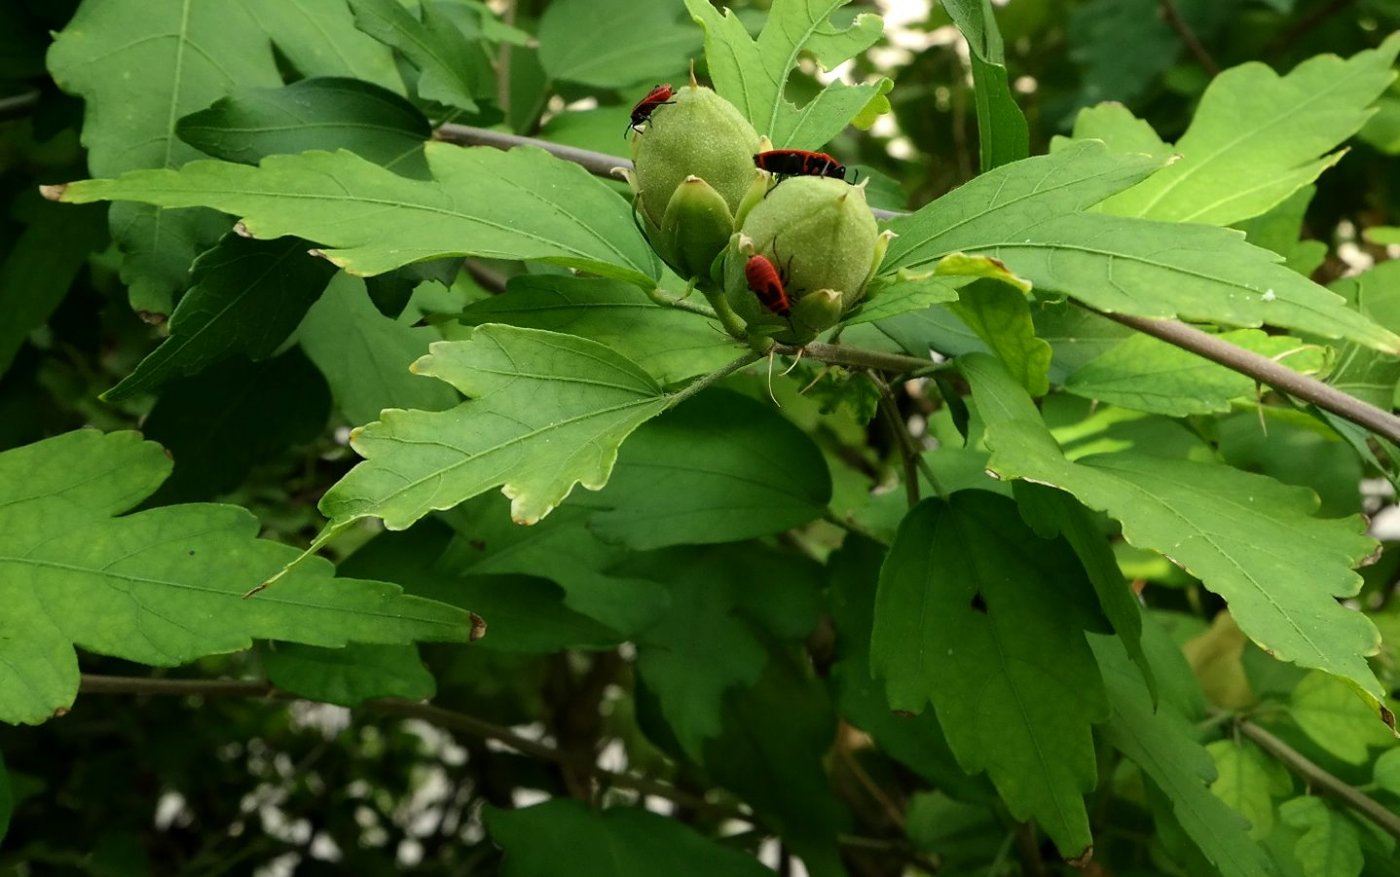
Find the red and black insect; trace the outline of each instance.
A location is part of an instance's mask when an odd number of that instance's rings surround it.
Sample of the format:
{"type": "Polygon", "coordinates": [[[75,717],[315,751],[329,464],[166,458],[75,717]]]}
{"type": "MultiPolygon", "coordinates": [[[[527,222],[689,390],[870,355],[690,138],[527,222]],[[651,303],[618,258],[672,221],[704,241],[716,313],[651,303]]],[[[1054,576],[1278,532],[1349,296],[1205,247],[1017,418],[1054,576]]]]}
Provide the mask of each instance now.
{"type": "Polygon", "coordinates": [[[754,164],[759,168],[781,178],[796,176],[810,176],[829,177],[845,181],[847,167],[828,154],[802,150],[772,150],[753,155],[754,164]]]}
{"type": "Polygon", "coordinates": [[[647,121],[655,110],[660,106],[675,103],[671,99],[674,94],[674,90],[670,84],[658,84],[640,101],[632,108],[629,125],[624,133],[625,137],[647,121]]]}
{"type": "Polygon", "coordinates": [[[785,287],[784,281],[777,267],[763,254],[755,254],[748,259],[744,268],[747,285],[767,310],[782,317],[789,317],[791,310],[791,302],[785,287]]]}

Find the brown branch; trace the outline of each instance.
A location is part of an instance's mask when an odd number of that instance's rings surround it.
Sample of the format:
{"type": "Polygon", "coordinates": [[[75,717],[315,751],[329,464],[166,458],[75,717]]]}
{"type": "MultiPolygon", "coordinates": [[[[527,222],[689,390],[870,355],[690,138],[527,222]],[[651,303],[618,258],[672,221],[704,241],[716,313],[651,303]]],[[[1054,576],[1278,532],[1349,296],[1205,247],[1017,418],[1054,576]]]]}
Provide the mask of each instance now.
{"type": "Polygon", "coordinates": [[[1396,443],[1400,443],[1400,417],[1347,394],[1327,384],[1294,371],[1267,357],[1236,346],[1186,324],[1169,320],[1153,319],[1098,311],[1102,316],[1203,357],[1340,416],[1396,443]]]}
{"type": "Polygon", "coordinates": [[[1164,20],[1177,35],[1183,44],[1210,77],[1218,75],[1221,69],[1197,36],[1189,24],[1181,15],[1174,0],[1159,0],[1160,11],[1164,20]]]}
{"type": "Polygon", "coordinates": [[[1266,44],[1260,53],[1266,55],[1290,48],[1297,40],[1316,29],[1321,22],[1355,2],[1355,0],[1333,0],[1314,8],[1311,12],[1298,19],[1288,28],[1266,44]]]}
{"type": "Polygon", "coordinates": [[[38,102],[40,95],[40,91],[34,90],[11,96],[0,97],[0,121],[21,117],[30,114],[34,109],[38,102]]]}
{"type": "MultiPolygon", "coordinates": [[[[687,808],[751,822],[753,818],[734,808],[710,802],[665,783],[644,777],[610,771],[588,762],[582,762],[553,747],[519,735],[509,729],[470,715],[424,703],[388,698],[365,701],[359,709],[390,716],[419,719],[449,730],[500,743],[526,756],[571,767],[609,785],[669,800],[687,808]]],[[[105,676],[82,674],[78,692],[87,695],[148,695],[257,698],[281,702],[302,701],[315,702],[275,688],[265,683],[236,680],[198,680],[105,676]]]]}
{"type": "MultiPolygon", "coordinates": [[[[357,708],[389,716],[418,719],[448,730],[500,743],[523,755],[576,768],[605,784],[665,799],[687,808],[756,825],[754,816],[734,807],[709,801],[668,784],[644,777],[610,771],[588,762],[582,762],[551,746],[521,736],[509,729],[465,713],[449,710],[429,704],[392,698],[365,701],[357,708]]],[[[172,679],[81,674],[78,693],[86,695],[142,695],[260,698],[269,701],[318,703],[312,700],[279,690],[264,682],[218,679],[172,679]]],[[[838,844],[852,848],[900,855],[929,873],[934,871],[927,862],[906,847],[901,839],[870,838],[843,834],[838,836],[838,844]]]]}
{"type": "Polygon", "coordinates": [[[1241,733],[1276,758],[1313,788],[1325,793],[1366,817],[1382,830],[1396,838],[1400,838],[1400,817],[1372,798],[1325,770],[1266,729],[1248,720],[1241,720],[1236,724],[1241,733]]]}

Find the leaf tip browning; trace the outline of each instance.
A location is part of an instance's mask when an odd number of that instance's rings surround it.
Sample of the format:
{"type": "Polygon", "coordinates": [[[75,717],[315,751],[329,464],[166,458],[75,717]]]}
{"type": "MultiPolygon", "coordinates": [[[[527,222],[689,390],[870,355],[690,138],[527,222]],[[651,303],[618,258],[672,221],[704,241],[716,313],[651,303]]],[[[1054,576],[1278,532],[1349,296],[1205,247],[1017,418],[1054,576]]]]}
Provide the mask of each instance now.
{"type": "Polygon", "coordinates": [[[483,617],[474,612],[468,612],[470,630],[468,638],[470,642],[476,642],[483,638],[487,633],[488,627],[487,623],[483,617]]]}
{"type": "Polygon", "coordinates": [[[68,184],[56,184],[52,185],[43,185],[39,186],[39,190],[42,196],[48,200],[58,202],[62,201],[68,188],[68,184]]]}

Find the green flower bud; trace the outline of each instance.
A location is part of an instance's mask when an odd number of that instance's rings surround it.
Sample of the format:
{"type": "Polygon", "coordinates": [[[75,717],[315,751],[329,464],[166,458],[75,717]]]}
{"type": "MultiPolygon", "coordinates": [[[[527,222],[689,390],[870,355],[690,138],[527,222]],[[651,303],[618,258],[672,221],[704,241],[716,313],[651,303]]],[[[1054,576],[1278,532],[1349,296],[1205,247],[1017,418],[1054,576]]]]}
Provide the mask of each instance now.
{"type": "Polygon", "coordinates": [[[661,227],[674,192],[690,176],[701,178],[723,199],[732,217],[757,174],[752,158],[759,144],[759,135],[734,106],[707,88],[692,84],[675,91],[670,104],[656,108],[643,130],[632,137],[632,155],[635,166],[634,180],[641,209],[654,226],[661,227]]]}
{"type": "Polygon", "coordinates": [[[660,228],[651,225],[649,219],[643,218],[654,249],[682,278],[708,277],[715,258],[724,249],[733,232],[733,219],[729,207],[721,195],[703,179],[690,175],[676,187],[666,208],[660,228]]]}
{"type": "Polygon", "coordinates": [[[806,343],[836,323],[843,313],[858,303],[883,257],[890,236],[880,234],[862,188],[835,179],[803,176],[784,180],[743,215],[740,234],[734,236],[725,257],[723,280],[729,305],[748,325],[750,333],[789,343],[806,343]],[[779,272],[792,309],[786,316],[771,312],[748,287],[744,266],[754,253],[766,257],[779,272]]]}

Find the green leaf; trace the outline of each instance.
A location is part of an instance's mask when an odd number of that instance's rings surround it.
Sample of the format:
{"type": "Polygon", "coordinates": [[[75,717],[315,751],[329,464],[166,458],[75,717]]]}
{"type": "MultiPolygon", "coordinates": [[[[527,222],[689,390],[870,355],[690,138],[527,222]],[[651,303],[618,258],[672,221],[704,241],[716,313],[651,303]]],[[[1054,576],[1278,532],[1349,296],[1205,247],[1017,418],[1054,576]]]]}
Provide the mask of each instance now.
{"type": "Polygon", "coordinates": [[[1215,441],[1220,458],[1233,467],[1269,476],[1283,482],[1311,489],[1320,496],[1319,514],[1326,518],[1342,517],[1363,512],[1362,496],[1356,487],[1363,479],[1363,464],[1353,449],[1322,421],[1305,411],[1266,405],[1215,421],[1215,441]]]}
{"type": "Polygon", "coordinates": [[[653,877],[660,873],[677,877],[762,877],[772,874],[755,859],[711,841],[679,822],[640,809],[619,807],[599,812],[578,801],[558,799],[523,809],[508,810],[486,807],[483,816],[493,839],[506,851],[501,873],[506,877],[556,877],[565,861],[570,877],[653,877]]]}
{"type": "Polygon", "coordinates": [[[1156,682],[1142,644],[1143,624],[1137,597],[1120,568],[1111,546],[1091,513],[1067,493],[1027,482],[1015,482],[1014,496],[1022,519],[1042,538],[1050,539],[1062,535],[1077,555],[1095,592],[1104,615],[1147,682],[1149,691],[1156,697],[1156,682]]]}
{"type": "Polygon", "coordinates": [[[303,77],[342,77],[372,83],[398,94],[404,93],[403,81],[397,69],[391,49],[357,28],[349,7],[341,0],[242,0],[281,53],[303,77]]]}
{"type": "MultiPolygon", "coordinates": [[[[82,4],[69,24],[56,37],[47,57],[50,72],[61,89],[83,98],[87,105],[82,141],[88,150],[88,167],[94,175],[111,176],[138,168],[174,168],[200,156],[176,137],[176,119],[203,108],[236,87],[274,87],[281,83],[269,44],[257,22],[240,3],[192,3],[187,0],[110,0],[82,4]]],[[[209,211],[168,212],[145,206],[121,204],[111,208],[112,235],[125,256],[121,277],[130,285],[133,308],[162,314],[169,313],[175,292],[185,286],[189,266],[198,252],[227,229],[222,219],[209,211]]]]}
{"type": "Polygon", "coordinates": [[[86,208],[78,213],[41,209],[14,242],[0,267],[0,312],[5,316],[0,322],[0,376],[4,375],[31,331],[45,324],[67,294],[74,280],[85,265],[88,254],[102,246],[105,239],[105,218],[97,208],[86,208]]]}
{"type": "Polygon", "coordinates": [[[1328,251],[1328,242],[1302,238],[1307,211],[1317,187],[1310,185],[1301,188],[1267,212],[1234,225],[1245,232],[1250,243],[1263,247],[1281,255],[1290,269],[1305,276],[1311,276],[1325,261],[1328,251]]]}
{"type": "MultiPolygon", "coordinates": [[[[1282,485],[1271,479],[1219,465],[1158,457],[1126,451],[1067,460],[1043,424],[1024,415],[1024,403],[1008,410],[1023,413],[993,419],[992,408],[982,404],[989,385],[966,371],[988,426],[986,439],[994,451],[988,467],[1003,477],[1029,480],[1069,491],[1090,509],[1106,512],[1121,523],[1124,537],[1132,546],[1159,551],[1227,600],[1240,627],[1257,643],[1279,659],[1326,671],[1348,680],[1378,705],[1382,691],[1364,658],[1379,648],[1375,626],[1363,615],[1340,606],[1335,599],[1355,595],[1362,581],[1351,569],[1371,553],[1375,542],[1364,535],[1364,522],[1358,517],[1337,520],[1312,518],[1318,498],[1309,490],[1282,485]]],[[[1000,399],[1009,380],[997,384],[1000,399]]]]}
{"type": "Polygon", "coordinates": [[[854,314],[843,319],[843,324],[849,326],[889,319],[906,313],[925,310],[935,305],[956,301],[960,287],[971,281],[967,278],[939,276],[934,273],[923,272],[919,274],[893,278],[883,278],[879,287],[870,289],[866,298],[854,314]]]}
{"type": "Polygon", "coordinates": [[[104,434],[84,429],[0,454],[0,482],[8,491],[0,501],[0,597],[7,608],[0,625],[0,721],[38,724],[72,703],[79,684],[75,648],[158,666],[173,666],[201,656],[248,648],[254,638],[278,639],[323,646],[437,640],[466,641],[471,623],[465,611],[407,595],[384,583],[331,577],[331,564],[313,557],[292,570],[274,589],[244,600],[249,588],[299,555],[297,549],[257,538],[258,520],[241,508],[208,504],[168,506],[114,518],[149,495],[167,475],[171,464],[160,448],[131,432],[104,434]]]}
{"type": "MultiPolygon", "coordinates": [[[[1155,707],[1139,672],[1116,637],[1093,636],[1089,639],[1099,664],[1112,709],[1112,716],[1102,731],[1105,740],[1139,766],[1170,801],[1173,813],[1185,832],[1222,877],[1255,877],[1273,873],[1268,858],[1249,835],[1249,822],[1210,791],[1208,785],[1216,780],[1215,765],[1208,752],[1196,740],[1193,728],[1175,698],[1165,696],[1155,707]]],[[[1153,674],[1163,680],[1182,678],[1193,684],[1188,667],[1175,647],[1168,643],[1176,669],[1154,663],[1153,674]]],[[[1172,686],[1163,684],[1164,694],[1172,686]]]]}
{"type": "Polygon", "coordinates": [[[717,11],[707,0],[684,0],[693,19],[704,29],[707,64],[717,92],[736,106],[761,134],[767,134],[776,148],[821,149],[873,101],[880,101],[891,85],[886,81],[852,86],[836,81],[827,85],[799,109],[783,96],[789,79],[801,55],[807,54],[828,70],[864,51],[880,39],[884,27],[879,15],[860,13],[848,27],[834,25],[829,18],[851,0],[775,0],[758,40],[752,38],[732,10],[717,11]]]}
{"type": "Polygon", "coordinates": [[[1393,746],[1396,740],[1390,730],[1375,720],[1375,713],[1346,685],[1325,673],[1311,672],[1300,681],[1289,697],[1288,714],[1316,745],[1342,761],[1360,766],[1370,762],[1370,748],[1393,746]]]}
{"type": "Polygon", "coordinates": [[[1269,760],[1267,756],[1249,741],[1226,739],[1213,742],[1206,747],[1215,763],[1217,778],[1211,785],[1211,792],[1251,822],[1249,836],[1257,841],[1269,836],[1274,824],[1274,798],[1291,792],[1291,782],[1285,769],[1269,760]]]}
{"type": "Polygon", "coordinates": [[[621,543],[632,549],[647,550],[671,545],[731,542],[779,533],[805,524],[822,516],[831,498],[830,474],[818,446],[803,432],[768,405],[730,391],[705,391],[640,428],[621,449],[613,472],[601,494],[583,501],[600,510],[589,520],[589,528],[605,541],[621,543]]]}
{"type": "Polygon", "coordinates": [[[1353,822],[1316,797],[1300,797],[1284,802],[1278,810],[1285,823],[1303,833],[1294,845],[1294,851],[1305,877],[1359,877],[1365,864],[1359,830],[1353,822]]]}
{"type": "Polygon", "coordinates": [[[463,148],[444,143],[428,143],[425,150],[433,181],[408,180],[347,151],[266,157],[258,167],[214,161],[194,162],[177,171],[135,171],[115,180],[79,181],[61,189],[62,200],[77,203],[112,199],[141,201],[168,206],[208,206],[243,217],[242,228],[251,237],[269,239],[291,234],[314,240],[328,247],[321,255],[356,275],[376,275],[412,263],[450,255],[545,261],[649,286],[659,274],[659,264],[632,220],[629,204],[580,167],[528,146],[505,152],[487,147],[463,148]]]}
{"type": "Polygon", "coordinates": [[[1101,143],[1089,140],[1051,154],[1007,165],[981,176],[890,227],[900,235],[891,243],[882,271],[920,267],[955,252],[987,255],[1000,260],[1043,292],[1063,292],[1099,310],[1254,327],[1266,324],[1298,329],[1328,337],[1345,337],[1388,352],[1400,352],[1400,337],[1345,306],[1342,299],[1279,264],[1277,256],[1246,244],[1239,232],[1203,226],[1159,223],[1080,211],[1146,176],[1159,162],[1144,156],[1109,155],[1101,143]]]}
{"type": "Polygon", "coordinates": [[[987,772],[1016,819],[1035,818],[1066,857],[1081,857],[1092,844],[1083,796],[1097,780],[1091,725],[1108,717],[1108,707],[1093,656],[1084,638],[1084,624],[1101,624],[1082,565],[1064,540],[1041,540],[1020,521],[1014,502],[984,491],[964,491],[947,501],[925,500],[905,517],[881,573],[871,648],[871,670],[886,681],[891,708],[918,712],[930,701],[964,771],[987,772]]]}
{"type": "Polygon", "coordinates": [[[297,333],[303,349],[326,377],[339,410],[353,425],[374,421],[386,407],[438,411],[451,408],[461,400],[457,393],[442,383],[419,379],[408,369],[441,336],[431,327],[413,327],[409,316],[394,320],[381,314],[367,296],[364,280],[341,274],[332,279],[321,299],[308,312],[297,333]]]}
{"type": "Polygon", "coordinates": [[[1072,139],[1058,136],[1052,139],[1051,150],[1056,152],[1078,140],[1102,140],[1113,153],[1139,153],[1165,162],[1173,157],[1173,147],[1163,141],[1149,123],[1134,116],[1122,103],[1108,102],[1082,109],[1075,118],[1072,139]]]}
{"type": "Polygon", "coordinates": [[[477,110],[476,96],[481,86],[477,76],[481,71],[481,49],[447,17],[436,12],[434,3],[421,4],[422,21],[397,0],[349,0],[356,26],[365,33],[396,50],[421,72],[415,89],[422,98],[473,112],[477,110]]]}
{"type": "Polygon", "coordinates": [[[749,591],[788,591],[806,595],[807,612],[798,611],[808,622],[797,636],[804,636],[816,622],[818,579],[810,565],[799,564],[775,552],[727,546],[709,549],[675,549],[658,553],[627,567],[629,572],[643,571],[665,583],[671,600],[663,616],[637,636],[637,673],[656,697],[662,714],[688,758],[700,759],[705,741],[720,735],[724,694],[735,687],[749,688],[757,683],[768,661],[768,653],[745,593],[749,591]]]}
{"type": "Polygon", "coordinates": [[[1392,749],[1382,754],[1376,761],[1373,770],[1373,780],[1375,785],[1397,797],[1400,797],[1400,749],[1392,749]]]}
{"type": "Polygon", "coordinates": [[[701,47],[701,35],[688,23],[681,23],[682,5],[678,0],[654,0],[641,4],[628,0],[560,0],[549,5],[540,18],[538,33],[540,62],[551,79],[606,89],[620,89],[657,81],[683,71],[688,59],[695,58],[701,47]]]}
{"type": "Polygon", "coordinates": [[[1182,158],[1139,185],[1106,200],[1101,208],[1110,213],[1171,221],[1227,225],[1264,213],[1313,180],[1341,157],[1341,152],[1323,156],[1359,130],[1373,111],[1371,105],[1396,76],[1391,67],[1400,49],[1400,36],[1393,36],[1378,48],[1364,51],[1346,60],[1328,54],[1310,58],[1282,78],[1264,63],[1252,62],[1229,69],[1214,78],[1204,93],[1191,124],[1173,149],[1182,158]]]}
{"type": "Polygon", "coordinates": [[[1010,91],[1001,35],[997,27],[990,0],[948,0],[942,5],[967,40],[970,52],[979,135],[980,167],[984,173],[999,166],[1026,158],[1029,154],[1029,136],[1027,122],[1010,91]]]}
{"type": "Polygon", "coordinates": [[[373,645],[351,644],[341,648],[326,648],[293,644],[281,644],[267,650],[261,657],[269,681],[277,688],[308,699],[352,708],[367,700],[386,697],[423,700],[432,698],[436,690],[435,680],[421,662],[416,647],[412,645],[373,645]]]}
{"type": "Polygon", "coordinates": [[[870,642],[879,569],[885,557],[885,547],[867,539],[849,536],[830,560],[829,612],[837,631],[836,662],[831,666],[829,681],[841,715],[848,723],[870,735],[879,750],[905,765],[936,786],[963,800],[992,803],[996,796],[985,776],[971,777],[960,768],[935,715],[930,710],[917,715],[899,715],[891,711],[882,684],[874,679],[870,666],[870,642]]]}
{"type": "MultiPolygon", "coordinates": [[[[1233,400],[1255,396],[1256,384],[1252,378],[1175,346],[1140,333],[1125,340],[1076,369],[1065,382],[1065,391],[1097,401],[1173,417],[1228,412],[1233,400]]],[[[1233,345],[1256,352],[1306,374],[1316,374],[1325,367],[1327,349],[1295,339],[1248,329],[1222,333],[1219,337],[1233,345]]]]}
{"type": "Polygon", "coordinates": [[[277,89],[241,89],[201,111],[181,118],[176,129],[181,139],[213,157],[253,165],[269,155],[298,153],[316,149],[346,149],[397,173],[423,180],[429,174],[422,150],[433,129],[421,112],[405,99],[386,89],[359,80],[338,78],[305,79],[277,89]]]}
{"type": "Polygon", "coordinates": [[[306,255],[310,244],[292,236],[270,241],[253,241],[231,233],[197,259],[193,267],[192,286],[180,300],[169,322],[169,337],[137,365],[134,371],[103,395],[104,400],[117,402],[154,389],[176,376],[195,374],[230,356],[241,355],[257,361],[270,357],[293,331],[334,274],[334,266],[306,255]]]}
{"type": "MultiPolygon", "coordinates": [[[[498,577],[497,587],[504,586],[506,575],[528,575],[550,580],[562,589],[564,607],[599,623],[623,636],[631,636],[655,622],[665,609],[669,599],[664,585],[652,578],[616,570],[630,555],[625,547],[605,543],[587,528],[590,510],[571,503],[533,526],[521,527],[511,521],[504,496],[489,493],[441,515],[459,534],[434,565],[434,570],[471,578],[487,575],[498,577]]],[[[507,645],[497,638],[499,648],[507,645]]]]}
{"type": "Polygon", "coordinates": [[[447,381],[470,399],[447,412],[386,410],[381,420],[354,431],[351,444],[365,459],[325,494],[319,506],[335,528],[369,515],[381,518],[389,529],[404,529],[430,511],[446,509],[499,485],[512,500],[512,517],[517,523],[534,524],[556,507],[578,483],[597,491],[606,483],[622,441],[643,423],[671,404],[656,381],[630,361],[597,342],[550,332],[490,324],[476,328],[468,341],[433,343],[430,354],[414,363],[414,372],[447,381]]]}
{"type": "Polygon", "coordinates": [[[658,306],[637,286],[612,280],[554,275],[523,275],[511,279],[506,292],[469,305],[460,316],[466,324],[501,323],[580,336],[602,343],[638,364],[665,385],[712,371],[737,357],[738,349],[732,339],[714,329],[711,323],[674,308],[658,306]]]}
{"type": "Polygon", "coordinates": [[[1109,100],[1127,102],[1137,97],[1175,62],[1182,50],[1180,39],[1161,18],[1157,0],[1092,0],[1075,6],[1067,20],[1068,55],[1082,70],[1082,101],[1088,103],[1109,100]]]}
{"type": "MultiPolygon", "coordinates": [[[[472,648],[511,653],[548,654],[568,648],[593,649],[615,646],[624,639],[623,635],[564,605],[565,591],[555,583],[535,576],[506,574],[458,574],[458,565],[470,569],[472,563],[460,561],[463,545],[454,541],[453,529],[431,517],[406,531],[381,533],[340,564],[339,571],[343,575],[387,581],[402,585],[407,593],[470,609],[488,622],[487,635],[472,648]]],[[[488,544],[500,554],[504,553],[490,532],[491,525],[507,518],[493,503],[488,514],[480,516],[481,527],[473,526],[464,549],[485,555],[488,544]]],[[[553,560],[547,549],[539,553],[527,552],[522,560],[553,560]]],[[[523,531],[532,536],[549,524],[523,531]]],[[[557,568],[566,569],[570,561],[556,561],[557,568]]],[[[623,581],[619,589],[635,596],[623,581]]]]}
{"type": "Polygon", "coordinates": [[[239,486],[255,464],[269,461],[291,445],[311,442],[323,431],[330,413],[330,392],[323,377],[302,352],[294,349],[263,363],[251,364],[242,360],[225,361],[194,377],[168,383],[141,427],[145,437],[164,446],[174,459],[174,473],[153,496],[154,505],[212,499],[239,486]]]}
{"type": "Polygon", "coordinates": [[[846,877],[836,837],[850,830],[851,815],[833,790],[823,762],[837,733],[837,718],[820,682],[813,677],[808,659],[789,650],[773,649],[763,676],[754,687],[733,689],[725,699],[723,735],[707,742],[702,767],[714,781],[738,794],[764,824],[777,832],[813,877],[846,877]]]}
{"type": "Polygon", "coordinates": [[[992,280],[979,280],[959,290],[959,301],[948,305],[949,309],[981,338],[1032,396],[1044,396],[1049,390],[1048,371],[1052,353],[1051,345],[1036,336],[1029,303],[1023,291],[1003,282],[992,280]]]}

